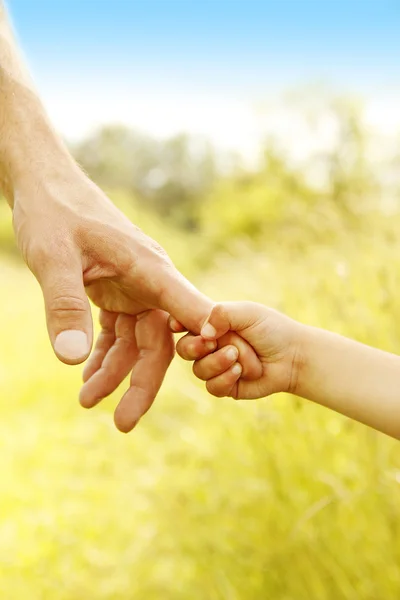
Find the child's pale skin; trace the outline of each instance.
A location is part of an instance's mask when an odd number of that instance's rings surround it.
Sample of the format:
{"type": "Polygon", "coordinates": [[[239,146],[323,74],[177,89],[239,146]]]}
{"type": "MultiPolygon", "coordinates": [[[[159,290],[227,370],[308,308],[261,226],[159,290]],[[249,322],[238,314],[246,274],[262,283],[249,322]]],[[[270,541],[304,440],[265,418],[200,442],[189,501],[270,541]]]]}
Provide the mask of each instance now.
{"type": "MultiPolygon", "coordinates": [[[[263,305],[250,302],[229,302],[215,305],[201,332],[201,337],[188,333],[177,342],[177,352],[183,359],[194,361],[193,370],[196,376],[205,382],[209,392],[217,397],[230,396],[236,399],[255,399],[279,392],[288,392],[323,405],[400,440],[400,357],[371,347],[330,332],[301,324],[263,305]],[[261,376],[250,380],[241,376],[243,357],[239,357],[237,349],[229,344],[222,347],[221,341],[228,331],[237,333],[253,347],[262,365],[261,376]],[[214,342],[213,351],[209,342],[214,342]]],[[[179,323],[171,318],[170,325],[173,331],[183,331],[179,323]]]]}

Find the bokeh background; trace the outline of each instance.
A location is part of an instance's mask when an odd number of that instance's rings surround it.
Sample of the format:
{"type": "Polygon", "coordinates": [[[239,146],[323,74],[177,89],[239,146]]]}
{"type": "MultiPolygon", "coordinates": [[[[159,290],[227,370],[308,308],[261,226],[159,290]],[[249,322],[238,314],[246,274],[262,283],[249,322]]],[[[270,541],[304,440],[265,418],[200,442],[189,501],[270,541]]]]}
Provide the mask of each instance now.
{"type": "MultiPolygon", "coordinates": [[[[400,9],[396,0],[56,0],[10,0],[9,5],[22,47],[53,121],[68,142],[78,161],[131,219],[162,244],[185,275],[214,298],[259,300],[307,323],[325,327],[389,351],[400,352],[400,40],[400,9]]],[[[5,599],[110,600],[394,600],[400,597],[400,454],[397,442],[304,400],[282,395],[249,403],[210,398],[185,364],[175,359],[155,406],[131,435],[123,436],[114,429],[111,415],[119,393],[88,413],[77,402],[81,369],[58,364],[47,340],[40,290],[16,252],[7,204],[0,205],[1,338],[0,351],[0,597],[5,599]]]]}

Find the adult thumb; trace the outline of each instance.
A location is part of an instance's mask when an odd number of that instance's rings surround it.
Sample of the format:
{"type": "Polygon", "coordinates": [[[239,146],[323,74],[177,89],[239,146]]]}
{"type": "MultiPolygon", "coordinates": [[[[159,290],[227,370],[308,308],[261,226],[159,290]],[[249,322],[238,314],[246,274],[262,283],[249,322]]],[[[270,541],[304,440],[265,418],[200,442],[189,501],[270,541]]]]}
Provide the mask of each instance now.
{"type": "Polygon", "coordinates": [[[47,326],[51,343],[57,358],[67,364],[78,364],[84,361],[90,353],[93,337],[93,329],[90,305],[85,291],[80,261],[78,258],[62,262],[50,260],[46,261],[46,265],[37,275],[43,293],[46,313],[47,326]]]}

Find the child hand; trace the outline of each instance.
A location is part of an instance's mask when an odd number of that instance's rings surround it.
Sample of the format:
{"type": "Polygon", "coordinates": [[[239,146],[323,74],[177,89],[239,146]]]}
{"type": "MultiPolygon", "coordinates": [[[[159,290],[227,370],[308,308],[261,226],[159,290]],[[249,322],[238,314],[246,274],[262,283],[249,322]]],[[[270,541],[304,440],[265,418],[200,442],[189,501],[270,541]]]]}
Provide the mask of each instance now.
{"type": "Polygon", "coordinates": [[[215,305],[201,332],[201,337],[188,334],[177,342],[177,353],[186,360],[194,360],[193,370],[195,375],[206,382],[207,391],[218,397],[230,396],[236,399],[253,399],[284,391],[295,393],[299,368],[302,358],[301,345],[302,325],[280,313],[263,305],[251,302],[228,302],[215,305]],[[226,347],[215,350],[205,350],[207,342],[216,340],[220,341],[229,332],[235,332],[245,341],[252,346],[261,364],[261,371],[258,377],[250,381],[243,378],[241,365],[234,359],[230,358],[226,347]],[[198,350],[196,357],[194,349],[198,350]]]}
{"type": "MultiPolygon", "coordinates": [[[[236,368],[240,367],[240,374],[242,379],[249,380],[258,380],[262,373],[262,365],[257,355],[252,346],[237,333],[233,331],[228,331],[217,339],[206,339],[199,335],[188,334],[178,342],[184,354],[181,357],[188,361],[198,361],[214,352],[218,351],[221,368],[223,365],[227,369],[236,363],[236,368]]],[[[169,321],[169,327],[173,333],[182,333],[187,331],[182,324],[174,318],[170,316],[169,321]]]]}

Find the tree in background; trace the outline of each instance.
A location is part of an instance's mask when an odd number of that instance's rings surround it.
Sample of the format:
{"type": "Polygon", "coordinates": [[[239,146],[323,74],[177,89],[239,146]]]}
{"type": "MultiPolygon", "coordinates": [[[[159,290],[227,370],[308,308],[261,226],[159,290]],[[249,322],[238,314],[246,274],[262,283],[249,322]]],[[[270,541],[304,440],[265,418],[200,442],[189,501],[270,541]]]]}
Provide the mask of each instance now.
{"type": "Polygon", "coordinates": [[[102,187],[108,190],[122,190],[146,200],[149,208],[156,211],[163,217],[170,219],[183,228],[195,228],[194,217],[197,205],[214,184],[217,172],[216,158],[212,147],[206,140],[182,134],[167,140],[158,140],[131,130],[122,126],[106,126],[95,132],[92,136],[75,147],[74,154],[85,171],[102,187]]]}

